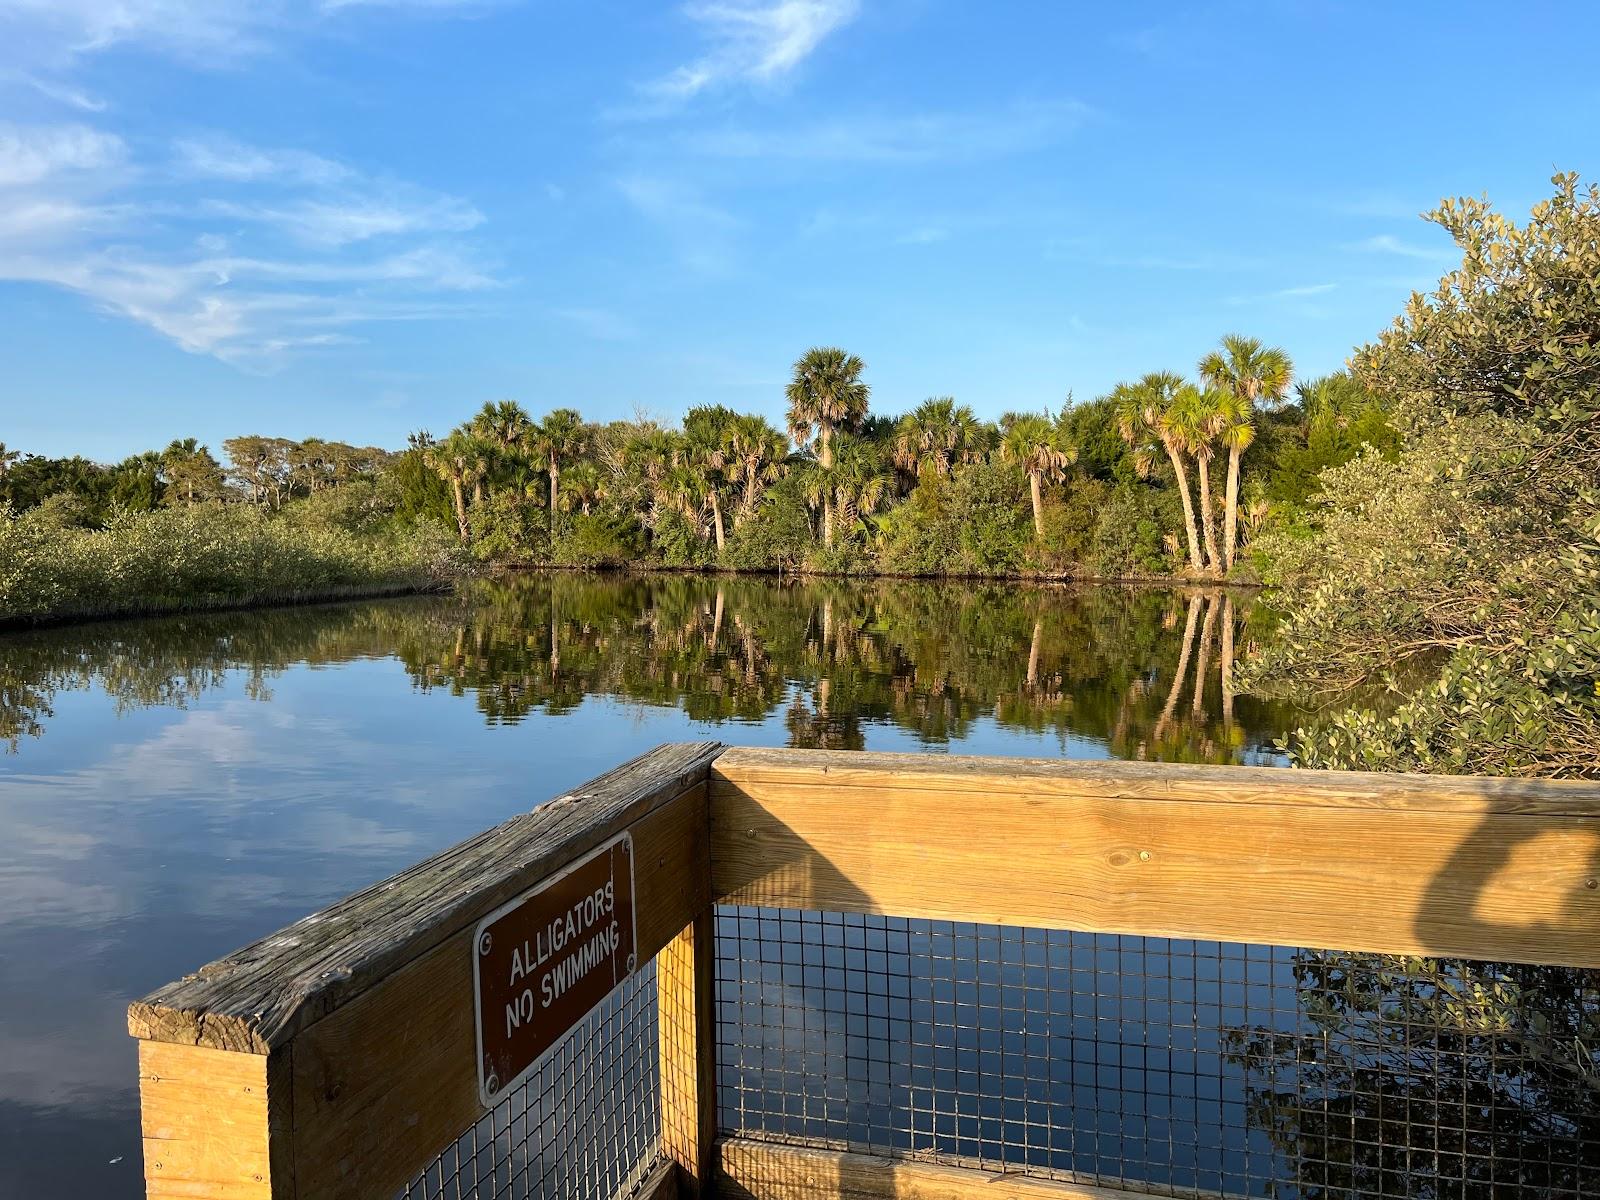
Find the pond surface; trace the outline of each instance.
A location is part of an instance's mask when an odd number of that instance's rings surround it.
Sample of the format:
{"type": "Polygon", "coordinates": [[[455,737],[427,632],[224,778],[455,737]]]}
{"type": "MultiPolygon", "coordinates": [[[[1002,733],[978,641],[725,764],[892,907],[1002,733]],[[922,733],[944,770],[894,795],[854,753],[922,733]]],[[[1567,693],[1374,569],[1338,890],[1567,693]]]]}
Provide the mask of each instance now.
{"type": "Polygon", "coordinates": [[[714,739],[740,744],[1062,757],[1277,763],[1272,744],[1296,719],[1287,706],[1225,697],[1221,681],[1252,636],[1250,596],[1182,591],[947,584],[549,575],[472,586],[466,594],[292,610],[150,620],[0,637],[0,863],[0,1197],[141,1196],[135,1050],[124,1029],[126,1002],[216,957],[666,740],[714,739]]]}

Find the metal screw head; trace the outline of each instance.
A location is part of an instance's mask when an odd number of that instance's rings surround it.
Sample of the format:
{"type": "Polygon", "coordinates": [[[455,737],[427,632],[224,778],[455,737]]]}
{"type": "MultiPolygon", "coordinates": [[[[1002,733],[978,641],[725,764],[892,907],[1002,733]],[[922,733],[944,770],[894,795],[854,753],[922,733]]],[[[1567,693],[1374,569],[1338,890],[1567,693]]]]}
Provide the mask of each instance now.
{"type": "Polygon", "coordinates": [[[1140,861],[1148,861],[1151,857],[1151,853],[1147,850],[1141,850],[1139,854],[1140,861]]]}
{"type": "Polygon", "coordinates": [[[479,942],[479,954],[486,957],[490,952],[492,947],[492,934],[486,930],[481,936],[479,942]]]}
{"type": "Polygon", "coordinates": [[[493,1096],[498,1092],[500,1086],[497,1076],[492,1073],[487,1077],[485,1084],[485,1090],[488,1095],[493,1096]]]}
{"type": "Polygon", "coordinates": [[[630,953],[627,959],[626,965],[626,969],[630,972],[634,971],[636,966],[636,953],[630,953]]]}

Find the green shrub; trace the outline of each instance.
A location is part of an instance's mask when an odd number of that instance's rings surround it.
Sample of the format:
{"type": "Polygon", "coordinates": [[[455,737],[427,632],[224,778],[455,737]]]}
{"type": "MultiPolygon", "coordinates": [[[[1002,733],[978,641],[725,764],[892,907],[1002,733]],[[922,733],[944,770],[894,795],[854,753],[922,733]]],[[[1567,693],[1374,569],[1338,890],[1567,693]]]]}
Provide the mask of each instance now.
{"type": "Polygon", "coordinates": [[[278,517],[249,506],[215,503],[115,515],[105,529],[64,528],[49,509],[0,514],[0,621],[21,622],[179,610],[436,586],[458,577],[464,567],[463,554],[446,530],[432,523],[362,535],[311,519],[278,517]]]}
{"type": "Polygon", "coordinates": [[[609,511],[575,515],[565,530],[559,531],[551,553],[552,561],[557,565],[600,568],[614,568],[637,563],[645,551],[644,531],[631,516],[609,511]]]}

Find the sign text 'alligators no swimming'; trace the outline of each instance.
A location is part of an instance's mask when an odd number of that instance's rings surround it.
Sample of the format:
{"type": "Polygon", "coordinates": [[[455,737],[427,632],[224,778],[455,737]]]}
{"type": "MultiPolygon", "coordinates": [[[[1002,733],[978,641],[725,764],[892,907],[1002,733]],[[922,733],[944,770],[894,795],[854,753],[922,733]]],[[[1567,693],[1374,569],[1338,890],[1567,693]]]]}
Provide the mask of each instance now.
{"type": "Polygon", "coordinates": [[[624,833],[566,870],[489,915],[478,924],[473,949],[479,1092],[486,1108],[522,1080],[542,1056],[634,970],[636,963],[632,840],[624,833]]]}

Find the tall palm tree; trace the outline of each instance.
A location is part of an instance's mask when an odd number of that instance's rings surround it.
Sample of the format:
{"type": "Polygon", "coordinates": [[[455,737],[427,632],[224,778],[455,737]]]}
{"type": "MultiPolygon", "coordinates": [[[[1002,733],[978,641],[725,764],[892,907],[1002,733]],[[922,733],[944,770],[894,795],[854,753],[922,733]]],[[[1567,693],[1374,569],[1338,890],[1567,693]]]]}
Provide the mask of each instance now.
{"type": "MultiPolygon", "coordinates": [[[[1198,367],[1201,377],[1212,388],[1232,394],[1245,410],[1246,420],[1257,404],[1274,409],[1283,402],[1292,380],[1293,368],[1289,356],[1279,348],[1265,346],[1257,339],[1230,334],[1221,339],[1220,348],[1203,356],[1198,367]]],[[[1240,459],[1251,438],[1235,438],[1229,449],[1229,465],[1225,499],[1223,569],[1231,570],[1235,554],[1238,517],[1237,495],[1240,459]]]]}
{"type": "Polygon", "coordinates": [[[930,472],[937,476],[946,475],[955,464],[978,461],[989,447],[988,427],[976,418],[970,407],[957,405],[953,397],[931,397],[899,420],[892,443],[895,466],[920,477],[930,472]]]}
{"type": "Polygon", "coordinates": [[[529,426],[523,437],[524,448],[536,467],[545,471],[549,480],[548,521],[549,532],[554,535],[556,516],[559,506],[560,476],[563,469],[586,451],[589,444],[589,431],[578,411],[567,408],[559,408],[551,412],[540,422],[529,426]]]}
{"type": "MultiPolygon", "coordinates": [[[[815,347],[805,353],[794,365],[793,377],[787,387],[789,433],[801,445],[812,440],[814,430],[817,460],[825,471],[834,464],[833,440],[836,432],[853,430],[866,415],[870,393],[869,387],[860,377],[865,365],[860,358],[835,347],[815,347]]],[[[824,543],[831,547],[833,540],[833,505],[831,495],[824,495],[824,543]]]]}
{"type": "Polygon", "coordinates": [[[457,429],[441,442],[428,441],[422,448],[426,465],[437,473],[450,487],[460,540],[465,543],[471,539],[465,495],[465,489],[473,473],[477,458],[470,436],[457,429]]]}
{"type": "Polygon", "coordinates": [[[764,486],[775,482],[784,475],[789,446],[783,435],[759,415],[736,415],[725,432],[729,478],[741,487],[741,497],[733,519],[736,528],[756,512],[764,486]]]}
{"type": "Polygon", "coordinates": [[[1222,556],[1219,550],[1209,466],[1214,456],[1219,425],[1217,393],[1202,391],[1186,384],[1180,391],[1167,414],[1167,421],[1182,450],[1196,462],[1200,525],[1209,573],[1222,573],[1222,556]]]}
{"type": "Polygon", "coordinates": [[[1185,520],[1185,529],[1191,569],[1197,574],[1204,573],[1205,567],[1179,429],[1172,420],[1172,408],[1185,385],[1181,377],[1169,372],[1151,372],[1132,384],[1119,384],[1110,395],[1121,436],[1133,447],[1143,470],[1148,470],[1151,438],[1155,440],[1166,454],[1174,470],[1185,520]]]}
{"type": "Polygon", "coordinates": [[[730,461],[729,435],[737,416],[731,409],[717,405],[697,407],[689,410],[684,419],[684,451],[687,462],[692,465],[699,480],[702,502],[709,511],[716,547],[720,554],[725,548],[725,531],[721,503],[722,494],[727,482],[727,471],[730,461]]]}
{"type": "Polygon", "coordinates": [[[514,401],[507,400],[496,403],[486,402],[481,410],[471,419],[470,426],[472,432],[495,443],[503,449],[508,450],[518,447],[534,426],[532,420],[522,407],[514,401]]]}
{"type": "Polygon", "coordinates": [[[1028,476],[1036,537],[1042,541],[1045,535],[1042,513],[1042,486],[1045,481],[1056,482],[1063,477],[1067,468],[1077,461],[1077,449],[1065,437],[1062,428],[1046,416],[1035,414],[1021,414],[1008,421],[1000,445],[1000,456],[1021,466],[1028,476]]]}
{"type": "Polygon", "coordinates": [[[630,475],[642,480],[649,495],[648,523],[654,529],[659,511],[671,506],[670,476],[679,461],[681,435],[669,430],[653,427],[644,430],[628,440],[622,450],[622,465],[630,475]]]}

